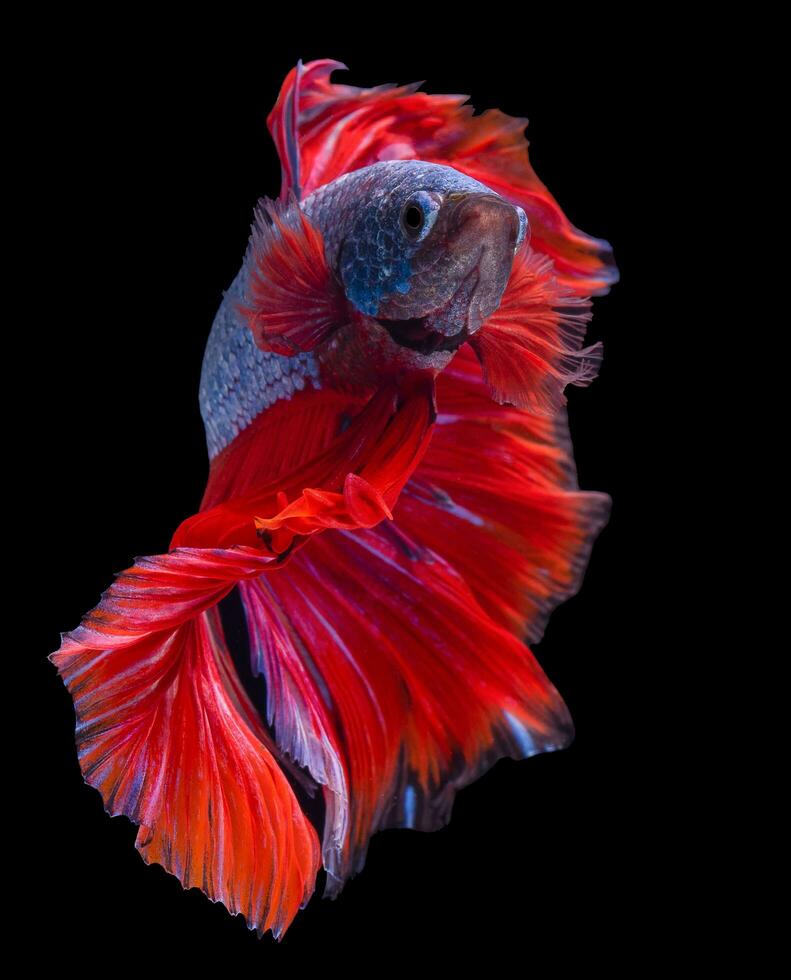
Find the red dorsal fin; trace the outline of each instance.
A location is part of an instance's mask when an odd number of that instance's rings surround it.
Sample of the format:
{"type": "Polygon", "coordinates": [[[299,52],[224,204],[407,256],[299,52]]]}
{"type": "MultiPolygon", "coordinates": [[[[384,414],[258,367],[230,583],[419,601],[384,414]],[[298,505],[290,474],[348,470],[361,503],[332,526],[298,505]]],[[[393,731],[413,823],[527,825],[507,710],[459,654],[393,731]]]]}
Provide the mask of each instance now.
{"type": "Polygon", "coordinates": [[[249,302],[238,306],[253,333],[256,344],[262,349],[287,356],[311,350],[347,321],[346,299],[325,258],[323,238],[319,230],[301,210],[294,196],[290,195],[286,201],[276,202],[262,198],[256,209],[247,261],[250,263],[249,302]]]}
{"type": "Polygon", "coordinates": [[[291,191],[305,196],[342,175],[378,161],[414,159],[448,165],[480,181],[523,208],[529,217],[534,248],[552,258],[562,283],[572,287],[578,295],[604,294],[619,277],[610,245],[575,228],[530,163],[524,131],[528,121],[491,109],[476,115],[464,95],[428,94],[417,90],[421,83],[398,86],[385,84],[368,89],[331,82],[332,71],[346,67],[337,61],[317,60],[293,69],[285,80],[276,104],[268,118],[268,126],[279,151],[283,175],[282,199],[291,191]]]}
{"type": "MultiPolygon", "coordinates": [[[[304,70],[300,59],[296,66],[289,74],[281,90],[277,104],[270,114],[268,121],[270,131],[277,148],[281,163],[282,185],[284,194],[290,189],[299,201],[301,197],[300,162],[298,136],[298,113],[300,98],[301,80],[304,70]]],[[[332,62],[336,66],[341,67],[339,63],[332,62]]]]}

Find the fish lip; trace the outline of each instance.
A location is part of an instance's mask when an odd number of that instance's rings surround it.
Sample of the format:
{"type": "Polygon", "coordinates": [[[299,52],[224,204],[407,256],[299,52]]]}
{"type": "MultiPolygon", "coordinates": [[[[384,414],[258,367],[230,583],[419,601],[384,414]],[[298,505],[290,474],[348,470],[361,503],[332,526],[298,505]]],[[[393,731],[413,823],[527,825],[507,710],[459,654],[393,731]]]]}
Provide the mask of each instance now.
{"type": "Polygon", "coordinates": [[[456,350],[469,338],[470,332],[466,325],[457,333],[449,336],[432,329],[427,323],[431,315],[422,317],[406,319],[392,319],[376,318],[376,322],[386,329],[392,340],[400,346],[413,350],[424,355],[429,355],[439,352],[451,352],[456,350]]]}

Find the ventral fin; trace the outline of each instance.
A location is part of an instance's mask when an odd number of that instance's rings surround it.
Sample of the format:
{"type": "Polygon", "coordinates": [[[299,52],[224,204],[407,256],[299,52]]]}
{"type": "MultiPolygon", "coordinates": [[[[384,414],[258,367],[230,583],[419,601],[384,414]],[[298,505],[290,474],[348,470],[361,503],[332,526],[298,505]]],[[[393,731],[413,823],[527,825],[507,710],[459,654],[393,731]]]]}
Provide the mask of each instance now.
{"type": "Polygon", "coordinates": [[[239,545],[263,547],[266,552],[284,560],[316,533],[329,529],[353,530],[372,527],[390,517],[401,492],[428,447],[436,416],[433,379],[420,379],[410,385],[392,383],[381,387],[349,423],[321,452],[276,479],[252,484],[246,492],[204,510],[182,522],[171,542],[171,548],[186,547],[212,548],[239,545]]]}
{"type": "Polygon", "coordinates": [[[274,202],[264,197],[256,206],[247,260],[250,270],[247,302],[239,305],[238,309],[245,319],[259,348],[286,356],[312,350],[347,321],[346,297],[325,259],[323,238],[319,230],[301,210],[294,195],[290,194],[285,201],[274,202]]]}

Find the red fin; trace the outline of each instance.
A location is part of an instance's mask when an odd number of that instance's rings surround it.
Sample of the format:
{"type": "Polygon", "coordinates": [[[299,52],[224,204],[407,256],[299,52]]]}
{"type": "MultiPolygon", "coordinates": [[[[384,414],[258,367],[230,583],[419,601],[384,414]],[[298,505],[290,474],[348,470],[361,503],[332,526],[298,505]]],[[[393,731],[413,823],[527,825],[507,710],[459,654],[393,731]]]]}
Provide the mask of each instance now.
{"type": "Polygon", "coordinates": [[[396,514],[396,525],[439,554],[461,573],[486,612],[516,635],[537,643],[553,608],[578,590],[595,539],[609,515],[610,501],[606,494],[578,490],[565,411],[549,417],[492,402],[473,353],[464,347],[438,380],[438,416],[430,448],[401,497],[396,514]]]}
{"type": "Polygon", "coordinates": [[[608,242],[588,236],[574,227],[531,167],[524,131],[528,121],[492,109],[475,116],[464,95],[430,95],[416,91],[419,84],[399,87],[385,85],[367,89],[330,82],[332,71],[346,67],[338,62],[323,60],[299,66],[287,76],[267,123],[279,150],[283,172],[283,197],[298,184],[303,197],[345,173],[382,160],[417,159],[449,165],[477,179],[524,208],[530,220],[533,247],[553,258],[561,281],[582,295],[606,292],[619,276],[608,242]]]}
{"type": "Polygon", "coordinates": [[[362,867],[370,835],[387,826],[412,826],[429,831],[447,822],[456,790],[472,780],[501,756],[521,757],[567,745],[573,730],[564,704],[524,644],[487,615],[460,576],[438,556],[413,542],[389,522],[375,529],[321,536],[275,573],[241,583],[255,671],[265,675],[268,692],[268,716],[280,744],[325,787],[326,815],[323,851],[330,895],[338,890],[344,879],[362,867]]]}
{"type": "MultiPolygon", "coordinates": [[[[300,59],[296,66],[289,74],[282,88],[277,102],[269,116],[267,122],[281,161],[282,182],[283,194],[290,188],[298,199],[302,198],[300,176],[300,157],[298,145],[298,124],[301,84],[304,68],[300,59]]],[[[326,63],[341,66],[333,61],[326,63]]]]}
{"type": "Polygon", "coordinates": [[[435,415],[433,381],[419,381],[409,392],[403,392],[394,384],[383,386],[349,423],[348,427],[318,454],[290,472],[248,488],[246,492],[188,518],[176,532],[170,547],[225,547],[233,545],[264,545],[272,555],[290,554],[313,534],[330,528],[350,529],[370,527],[391,515],[391,509],[428,445],[435,415]]]}
{"type": "Polygon", "coordinates": [[[229,551],[185,551],[138,559],[134,567],[119,575],[98,606],[63,641],[60,650],[50,657],[73,696],[77,718],[76,735],[81,768],[87,782],[100,791],[109,814],[124,814],[140,826],[136,844],[145,861],[160,863],[187,887],[195,886],[245,919],[260,934],[270,928],[278,938],[313,892],[319,859],[317,838],[274,758],[274,746],[239,685],[224,640],[216,604],[242,577],[260,574],[269,561],[248,548],[229,551]]]}
{"type": "Polygon", "coordinates": [[[346,322],[346,304],[343,292],[326,263],[321,233],[302,211],[293,196],[285,202],[260,201],[256,209],[251,242],[251,255],[247,258],[251,268],[249,290],[252,300],[249,306],[240,305],[239,310],[246,318],[257,344],[261,349],[287,356],[311,350],[346,322]]]}
{"type": "Polygon", "coordinates": [[[527,249],[516,257],[509,282],[499,307],[469,341],[483,363],[484,376],[494,398],[499,401],[539,412],[553,413],[565,403],[563,390],[567,384],[585,386],[595,378],[602,355],[602,345],[598,343],[586,348],[581,347],[587,324],[591,320],[590,300],[577,296],[558,283],[553,265],[549,259],[527,249]]]}
{"type": "Polygon", "coordinates": [[[365,397],[356,398],[324,384],[320,389],[309,386],[300,391],[295,391],[289,399],[281,399],[260,414],[220,453],[211,461],[209,478],[201,505],[203,511],[233,498],[248,494],[256,488],[286,476],[328,448],[365,404],[365,397]]]}

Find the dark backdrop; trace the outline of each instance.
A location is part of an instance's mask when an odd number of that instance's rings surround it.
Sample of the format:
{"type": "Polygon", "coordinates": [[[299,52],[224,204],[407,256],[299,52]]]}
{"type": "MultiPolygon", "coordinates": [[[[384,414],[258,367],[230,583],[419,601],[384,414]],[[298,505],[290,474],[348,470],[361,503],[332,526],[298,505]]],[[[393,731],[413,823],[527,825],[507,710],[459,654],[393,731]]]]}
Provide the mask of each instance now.
{"type": "MultiPolygon", "coordinates": [[[[244,24],[200,43],[178,30],[161,39],[154,23],[130,33],[118,27],[99,44],[72,23],[61,44],[54,31],[28,70],[44,85],[27,93],[32,137],[41,148],[30,205],[38,288],[30,297],[31,339],[38,375],[36,396],[44,448],[32,465],[31,505],[58,562],[29,619],[23,656],[35,673],[34,802],[23,806],[35,843],[27,853],[26,880],[33,886],[26,925],[46,939],[46,951],[86,967],[240,964],[262,970],[325,960],[410,974],[419,967],[421,945],[442,956],[475,948],[513,958],[523,973],[543,954],[562,966],[570,957],[623,958],[626,940],[654,926],[656,854],[664,836],[646,715],[659,683],[647,645],[656,627],[642,615],[642,559],[656,544],[651,516],[641,495],[640,445],[652,401],[637,381],[649,356],[651,338],[645,223],[655,205],[649,125],[653,102],[652,52],[624,40],[615,22],[538,28],[472,23],[458,43],[441,29],[395,23],[351,40],[351,29],[326,40],[318,29],[305,34],[295,18],[288,31],[244,24]],[[334,57],[350,65],[349,82],[364,85],[425,79],[428,92],[469,92],[475,106],[528,116],[532,162],[575,225],[612,243],[623,281],[596,302],[589,337],[605,341],[604,369],[591,389],[569,391],[570,420],[581,487],[609,492],[615,501],[611,520],[596,545],[581,592],[555,612],[536,655],[570,707],[578,734],[570,749],[518,763],[505,760],[458,796],[451,825],[434,835],[392,830],[373,838],[365,868],[333,903],[314,897],[279,945],[268,936],[260,942],[237,920],[156,867],[145,866],[133,847],[135,829],[125,818],[108,819],[97,792],[82,783],[73,745],[73,702],[45,657],[134,556],[163,552],[174,528],[198,506],[208,469],[196,391],[204,344],[222,293],[239,268],[256,199],[277,193],[280,169],[264,123],[283,78],[298,58],[334,57]]],[[[42,561],[34,556],[28,583],[41,582],[42,561]]]]}

